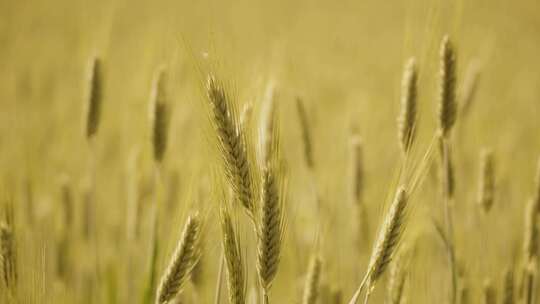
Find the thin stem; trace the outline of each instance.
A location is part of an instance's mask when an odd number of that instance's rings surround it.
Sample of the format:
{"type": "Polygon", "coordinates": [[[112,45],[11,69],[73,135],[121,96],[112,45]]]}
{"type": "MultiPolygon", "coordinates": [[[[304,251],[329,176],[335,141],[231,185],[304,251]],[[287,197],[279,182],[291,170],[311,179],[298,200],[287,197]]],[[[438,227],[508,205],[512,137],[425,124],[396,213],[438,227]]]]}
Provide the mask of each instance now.
{"type": "Polygon", "coordinates": [[[369,298],[371,294],[370,290],[369,289],[366,293],[364,301],[364,304],[368,304],[369,298]]]}
{"type": "Polygon", "coordinates": [[[267,290],[263,288],[262,299],[263,297],[263,304],[269,304],[269,298],[267,290]]]}
{"type": "Polygon", "coordinates": [[[221,293],[222,279],[223,275],[224,263],[224,254],[223,249],[222,249],[220,257],[220,261],[217,279],[216,286],[216,290],[214,304],[218,304],[220,303],[221,293]]]}

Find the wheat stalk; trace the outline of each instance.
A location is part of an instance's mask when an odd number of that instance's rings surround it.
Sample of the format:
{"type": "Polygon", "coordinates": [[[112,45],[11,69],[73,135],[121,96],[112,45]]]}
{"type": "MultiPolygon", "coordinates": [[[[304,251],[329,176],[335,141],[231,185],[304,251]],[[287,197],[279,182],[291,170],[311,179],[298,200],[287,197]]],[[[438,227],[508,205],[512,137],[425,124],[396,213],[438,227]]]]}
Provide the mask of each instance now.
{"type": "Polygon", "coordinates": [[[248,156],[248,149],[246,139],[238,121],[235,104],[230,99],[222,83],[211,75],[208,79],[206,86],[207,95],[211,110],[211,121],[218,138],[218,145],[223,162],[227,179],[231,187],[250,217],[254,219],[255,210],[254,201],[253,178],[251,174],[251,167],[248,156]]]}
{"type": "Polygon", "coordinates": [[[445,138],[448,137],[451,130],[455,122],[456,118],[455,84],[456,80],[456,55],[452,44],[448,36],[445,36],[442,41],[440,49],[440,74],[439,97],[439,131],[445,138]]]}
{"type": "Polygon", "coordinates": [[[197,214],[194,214],[187,219],[182,235],[171,259],[169,265],[161,279],[161,282],[158,288],[156,302],[158,304],[163,304],[171,302],[181,290],[184,284],[187,280],[194,266],[197,262],[199,253],[198,245],[200,232],[200,221],[197,214]]]}
{"type": "Polygon", "coordinates": [[[412,58],[408,60],[403,73],[401,93],[401,111],[398,120],[398,136],[403,154],[406,154],[409,150],[414,140],[417,109],[417,80],[418,78],[417,73],[416,60],[412,58]]]}

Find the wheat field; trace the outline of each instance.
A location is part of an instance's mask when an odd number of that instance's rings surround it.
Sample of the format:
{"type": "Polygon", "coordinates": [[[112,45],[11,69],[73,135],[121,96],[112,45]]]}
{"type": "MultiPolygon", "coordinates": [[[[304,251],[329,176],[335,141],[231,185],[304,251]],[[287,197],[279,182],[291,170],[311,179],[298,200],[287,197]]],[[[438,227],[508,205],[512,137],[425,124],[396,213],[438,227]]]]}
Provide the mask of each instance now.
{"type": "Polygon", "coordinates": [[[1,0],[0,13],[0,303],[175,303],[230,304],[481,303],[540,303],[540,284],[538,263],[540,198],[540,17],[540,2],[533,0],[284,1],[236,0],[158,1],[1,0]]]}

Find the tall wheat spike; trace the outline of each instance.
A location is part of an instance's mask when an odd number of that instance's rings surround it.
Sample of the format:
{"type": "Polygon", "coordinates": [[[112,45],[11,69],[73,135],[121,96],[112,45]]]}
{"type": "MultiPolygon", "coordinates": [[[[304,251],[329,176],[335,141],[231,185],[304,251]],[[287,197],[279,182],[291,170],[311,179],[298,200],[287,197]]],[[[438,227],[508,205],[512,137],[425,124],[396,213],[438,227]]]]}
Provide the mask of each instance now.
{"type": "Polygon", "coordinates": [[[380,229],[374,246],[365,277],[350,301],[349,304],[353,304],[357,303],[359,295],[365,285],[367,289],[365,303],[367,303],[369,296],[373,290],[377,281],[384,272],[394,256],[395,251],[403,233],[405,226],[405,216],[408,203],[408,198],[404,186],[398,188],[396,195],[387,213],[380,229]]]}
{"type": "Polygon", "coordinates": [[[480,167],[479,185],[478,196],[478,204],[482,207],[483,211],[487,213],[491,208],[494,202],[495,188],[495,178],[493,154],[491,150],[486,149],[481,152],[480,167]]]}
{"type": "Polygon", "coordinates": [[[364,171],[363,148],[362,141],[359,135],[353,132],[350,139],[351,169],[351,191],[352,203],[355,208],[354,212],[355,214],[354,220],[356,224],[357,241],[359,248],[364,248],[365,244],[370,243],[369,230],[369,225],[366,207],[363,202],[364,184],[364,171]]]}
{"type": "Polygon", "coordinates": [[[319,292],[321,272],[322,262],[318,255],[313,255],[310,261],[308,271],[306,275],[304,289],[303,293],[302,304],[313,304],[317,303],[319,292]]]}
{"type": "Polygon", "coordinates": [[[441,174],[442,190],[443,194],[449,199],[453,198],[455,189],[455,177],[454,168],[452,160],[452,151],[450,146],[443,136],[439,136],[439,143],[441,159],[441,174]]]}
{"type": "Polygon", "coordinates": [[[103,87],[102,62],[99,57],[94,57],[90,62],[90,67],[88,77],[88,90],[86,104],[86,128],[85,130],[87,139],[90,139],[95,136],[98,130],[100,121],[103,93],[103,87]]]}
{"type": "Polygon", "coordinates": [[[157,291],[156,304],[163,304],[170,303],[182,289],[184,284],[188,280],[190,273],[198,260],[199,250],[198,246],[200,231],[200,221],[197,214],[194,214],[187,219],[180,241],[179,241],[172,258],[163,276],[157,291]]]}
{"type": "Polygon", "coordinates": [[[170,117],[170,112],[168,99],[169,95],[167,90],[168,82],[168,76],[167,72],[164,68],[160,68],[156,74],[152,88],[150,101],[152,109],[153,109],[151,118],[152,124],[152,137],[153,155],[156,162],[161,163],[168,145],[168,132],[170,117]]]}
{"type": "Polygon", "coordinates": [[[236,195],[238,199],[245,208],[250,217],[254,218],[255,213],[253,181],[252,171],[248,156],[248,150],[247,141],[238,121],[236,108],[234,103],[228,95],[222,83],[213,76],[210,75],[206,84],[206,91],[211,110],[211,122],[217,135],[219,148],[228,182],[236,195]]]}
{"type": "Polygon", "coordinates": [[[227,272],[227,278],[229,298],[229,304],[246,304],[246,291],[244,265],[242,260],[240,244],[232,222],[230,212],[225,207],[221,209],[221,217],[222,239],[227,272]]]}
{"type": "Polygon", "coordinates": [[[260,220],[258,224],[258,244],[257,267],[259,279],[263,292],[263,303],[268,303],[268,292],[275,276],[280,262],[281,248],[284,231],[284,223],[282,210],[283,198],[283,185],[282,178],[277,169],[279,154],[279,135],[275,105],[273,99],[269,99],[266,111],[266,119],[263,124],[262,140],[261,141],[263,152],[260,220]]]}
{"type": "Polygon", "coordinates": [[[456,57],[454,48],[448,36],[445,36],[442,41],[440,49],[440,74],[439,97],[439,129],[442,136],[447,138],[456,120],[456,105],[455,94],[456,72],[456,57]]]}
{"type": "Polygon", "coordinates": [[[403,73],[401,93],[401,111],[398,120],[398,136],[403,154],[406,154],[409,150],[414,140],[417,109],[417,78],[418,80],[416,62],[415,58],[410,58],[407,62],[403,73]]]}

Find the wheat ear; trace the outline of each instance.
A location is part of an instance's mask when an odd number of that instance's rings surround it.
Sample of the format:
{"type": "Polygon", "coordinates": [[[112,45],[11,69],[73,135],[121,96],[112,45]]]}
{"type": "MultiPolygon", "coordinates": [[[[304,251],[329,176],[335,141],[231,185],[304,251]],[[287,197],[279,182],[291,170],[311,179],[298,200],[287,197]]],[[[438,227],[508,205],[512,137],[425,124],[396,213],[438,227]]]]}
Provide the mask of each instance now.
{"type": "Polygon", "coordinates": [[[95,57],[90,61],[90,65],[88,75],[88,90],[86,104],[86,128],[85,130],[87,139],[93,138],[96,134],[98,130],[100,121],[102,103],[103,93],[103,87],[102,62],[99,57],[95,57]]]}
{"type": "Polygon", "coordinates": [[[227,272],[227,276],[229,299],[229,304],[245,304],[245,296],[246,290],[244,269],[239,241],[232,222],[230,212],[224,207],[221,211],[221,218],[222,238],[227,272]]]}
{"type": "Polygon", "coordinates": [[[279,133],[276,114],[276,108],[272,98],[270,99],[266,111],[266,119],[263,124],[262,141],[261,141],[263,153],[260,220],[258,224],[258,244],[257,267],[259,278],[263,292],[263,302],[268,302],[268,292],[275,276],[280,262],[281,247],[284,231],[284,223],[282,210],[282,206],[284,197],[283,192],[283,180],[277,169],[279,154],[279,133]]]}
{"type": "Polygon", "coordinates": [[[456,118],[455,84],[456,80],[456,57],[454,48],[448,36],[445,36],[442,41],[440,49],[440,74],[439,97],[439,129],[441,134],[446,138],[449,134],[455,122],[456,118]]]}
{"type": "Polygon", "coordinates": [[[491,150],[484,149],[481,154],[480,165],[479,187],[478,194],[478,204],[482,207],[483,211],[487,213],[491,208],[494,202],[495,182],[495,178],[493,154],[491,150]]]}
{"type": "Polygon", "coordinates": [[[253,179],[248,154],[247,141],[238,121],[236,107],[229,97],[222,83],[211,75],[208,79],[206,86],[206,91],[211,110],[210,112],[211,122],[217,135],[218,141],[218,145],[223,162],[227,179],[231,187],[250,217],[254,218],[255,211],[253,189],[253,179]]]}
{"type": "Polygon", "coordinates": [[[151,92],[150,103],[153,110],[151,111],[152,131],[152,142],[154,159],[157,163],[161,163],[167,148],[168,142],[168,131],[170,119],[170,112],[168,98],[169,95],[167,90],[168,80],[168,75],[165,69],[161,67],[158,71],[155,77],[151,92]]]}
{"type": "Polygon", "coordinates": [[[416,60],[412,58],[408,60],[403,73],[401,93],[401,111],[398,120],[398,136],[403,154],[406,154],[409,150],[413,142],[415,133],[415,127],[417,111],[417,73],[416,60]]]}
{"type": "Polygon", "coordinates": [[[306,275],[305,284],[303,293],[302,304],[313,304],[317,303],[318,298],[320,281],[321,273],[322,261],[318,255],[314,255],[311,259],[309,265],[308,271],[306,275]]]}
{"type": "Polygon", "coordinates": [[[161,304],[170,303],[181,290],[195,264],[197,263],[199,252],[198,244],[200,232],[200,223],[198,215],[194,214],[188,218],[183,231],[182,236],[176,248],[169,264],[162,278],[159,286],[157,292],[156,304],[161,304]]]}
{"type": "Polygon", "coordinates": [[[408,199],[406,191],[404,187],[400,187],[397,191],[395,198],[389,209],[379,232],[377,240],[374,246],[365,277],[348,304],[356,304],[364,285],[367,289],[365,301],[366,303],[373,290],[377,281],[384,272],[392,259],[405,227],[405,216],[408,203],[408,199]]]}

